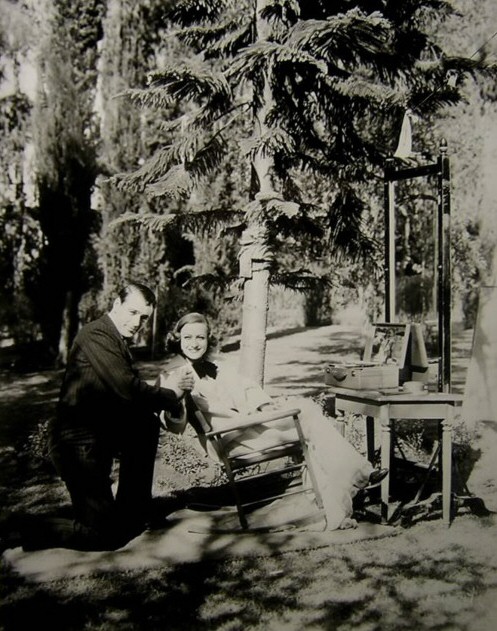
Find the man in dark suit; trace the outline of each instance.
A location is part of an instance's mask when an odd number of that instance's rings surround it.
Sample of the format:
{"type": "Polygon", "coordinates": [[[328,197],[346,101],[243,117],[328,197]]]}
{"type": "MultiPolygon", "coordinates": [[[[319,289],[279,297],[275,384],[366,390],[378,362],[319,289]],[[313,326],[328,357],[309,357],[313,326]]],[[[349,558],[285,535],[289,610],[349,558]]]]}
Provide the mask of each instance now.
{"type": "Polygon", "coordinates": [[[75,521],[57,520],[38,524],[36,528],[24,528],[22,547],[30,549],[56,546],[90,550],[119,548],[145,529],[150,508],[154,466],[159,436],[158,412],[166,410],[178,416],[181,411],[183,393],[193,387],[193,376],[185,371],[169,389],[150,385],[139,378],[127,344],[153,312],[156,297],[149,288],[136,282],[124,287],[115,300],[109,313],[81,328],[71,349],[61,389],[57,414],[50,428],[50,453],[57,472],[65,482],[71,498],[75,521]],[[119,458],[119,480],[115,497],[111,487],[111,475],[114,458],[119,458]]]}

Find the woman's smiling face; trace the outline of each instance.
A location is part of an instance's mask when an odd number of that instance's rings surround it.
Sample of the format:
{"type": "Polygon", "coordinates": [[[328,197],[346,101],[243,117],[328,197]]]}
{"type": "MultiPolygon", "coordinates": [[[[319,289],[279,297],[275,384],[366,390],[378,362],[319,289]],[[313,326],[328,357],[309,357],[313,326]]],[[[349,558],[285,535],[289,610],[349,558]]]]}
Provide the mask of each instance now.
{"type": "Polygon", "coordinates": [[[198,322],[185,324],[181,329],[180,334],[180,348],[185,357],[193,361],[201,359],[207,351],[208,345],[208,331],[205,323],[198,322]]]}

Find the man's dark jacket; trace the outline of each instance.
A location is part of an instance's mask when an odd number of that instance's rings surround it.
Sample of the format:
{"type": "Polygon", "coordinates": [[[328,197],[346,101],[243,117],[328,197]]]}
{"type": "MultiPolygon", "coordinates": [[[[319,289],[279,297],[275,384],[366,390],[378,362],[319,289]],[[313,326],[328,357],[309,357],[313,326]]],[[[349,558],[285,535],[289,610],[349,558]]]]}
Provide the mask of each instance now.
{"type": "Polygon", "coordinates": [[[155,413],[163,409],[177,415],[181,412],[181,404],[172,390],[150,385],[139,378],[126,342],[121,336],[109,316],[105,315],[84,326],[78,333],[70,352],[61,390],[57,416],[53,424],[51,434],[52,445],[61,439],[97,441],[115,451],[119,450],[123,436],[137,424],[158,422],[155,413]]]}

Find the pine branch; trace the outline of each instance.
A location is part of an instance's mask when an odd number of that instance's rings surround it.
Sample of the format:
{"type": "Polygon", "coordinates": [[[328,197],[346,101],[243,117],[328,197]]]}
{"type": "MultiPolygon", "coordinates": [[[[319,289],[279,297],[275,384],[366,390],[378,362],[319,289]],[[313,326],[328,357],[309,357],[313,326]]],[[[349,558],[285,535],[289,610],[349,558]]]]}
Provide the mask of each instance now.
{"type": "Polygon", "coordinates": [[[184,232],[189,232],[206,235],[215,233],[225,229],[228,226],[233,226],[239,223],[243,216],[241,211],[210,208],[199,211],[187,212],[181,212],[161,214],[149,212],[143,213],[126,212],[110,222],[109,226],[113,227],[127,223],[133,223],[142,227],[151,232],[159,232],[172,226],[180,228],[184,232]]]}
{"type": "Polygon", "coordinates": [[[206,176],[219,166],[225,153],[225,145],[224,140],[221,134],[217,134],[195,152],[193,159],[187,162],[171,166],[167,172],[163,175],[158,175],[153,181],[146,185],[146,192],[151,198],[164,196],[176,199],[182,198],[189,194],[202,177],[206,176]]]}
{"type": "Polygon", "coordinates": [[[245,114],[250,105],[248,102],[241,102],[226,109],[226,103],[219,103],[219,109],[215,109],[210,104],[197,109],[194,113],[181,117],[181,126],[183,133],[194,135],[199,131],[203,131],[210,128],[217,134],[227,131],[239,118],[245,114]]]}
{"type": "Polygon", "coordinates": [[[158,197],[167,197],[173,199],[179,199],[184,198],[191,193],[194,187],[195,183],[194,179],[186,168],[184,164],[179,164],[172,167],[158,180],[150,184],[146,185],[145,190],[148,198],[151,199],[158,197]]]}
{"type": "Polygon", "coordinates": [[[337,94],[351,101],[363,101],[372,106],[388,102],[390,107],[397,105],[405,105],[408,98],[408,94],[407,90],[400,90],[386,86],[378,82],[374,82],[356,77],[351,77],[345,80],[342,80],[335,77],[326,76],[321,78],[323,85],[323,95],[333,100],[333,95],[337,94]]]}
{"type": "Polygon", "coordinates": [[[247,48],[253,41],[253,26],[251,21],[247,21],[231,32],[226,34],[223,39],[211,45],[206,52],[206,58],[222,58],[233,57],[243,49],[247,48]]]}
{"type": "Polygon", "coordinates": [[[277,1],[267,3],[263,8],[261,12],[261,17],[269,22],[276,21],[287,25],[295,23],[301,14],[299,2],[296,0],[275,0],[277,1]]]}
{"type": "Polygon", "coordinates": [[[474,77],[480,75],[494,77],[497,71],[497,61],[493,61],[485,59],[476,59],[457,57],[445,57],[443,64],[444,70],[446,74],[451,71],[455,71],[461,74],[467,73],[474,77]]]}
{"type": "MultiPolygon", "coordinates": [[[[273,286],[279,286],[299,292],[306,292],[316,290],[321,290],[336,285],[328,273],[320,275],[314,274],[308,270],[304,269],[282,272],[274,271],[271,276],[270,283],[273,286]]],[[[222,268],[217,267],[213,272],[202,274],[194,274],[183,283],[183,287],[201,286],[205,289],[212,290],[226,289],[227,287],[231,287],[233,294],[238,293],[239,287],[238,288],[239,280],[236,276],[227,275],[222,268]]]]}
{"type": "Polygon", "coordinates": [[[243,77],[247,79],[253,77],[273,63],[280,64],[289,64],[311,68],[316,72],[327,74],[327,65],[312,54],[300,48],[274,42],[264,41],[260,41],[239,53],[233,62],[226,71],[226,78],[238,78],[243,77]]]}
{"type": "MultiPolygon", "coordinates": [[[[165,95],[174,101],[188,100],[200,104],[204,101],[215,99],[230,103],[232,99],[232,94],[230,86],[222,72],[217,72],[197,59],[196,62],[184,63],[179,66],[169,66],[160,72],[149,75],[149,89],[152,93],[158,89],[163,90],[165,95]]],[[[130,91],[130,98],[138,98],[134,91],[130,91]]]]}
{"type": "MultiPolygon", "coordinates": [[[[190,193],[193,187],[198,184],[200,179],[215,170],[220,164],[226,152],[226,144],[223,133],[232,126],[243,112],[242,104],[236,108],[232,107],[228,114],[233,112],[233,116],[223,121],[223,115],[218,118],[223,124],[216,129],[211,137],[206,140],[197,132],[203,128],[197,116],[190,117],[184,116],[174,123],[182,128],[182,133],[176,135],[176,142],[159,150],[138,169],[131,173],[121,173],[113,176],[110,181],[121,190],[128,190],[136,192],[142,192],[146,189],[148,195],[152,198],[164,195],[168,197],[177,199],[185,196],[190,193]]],[[[200,116],[204,113],[203,109],[200,116]]]]}
{"type": "Polygon", "coordinates": [[[273,220],[283,216],[283,217],[290,218],[295,216],[300,212],[300,207],[298,203],[282,200],[284,199],[273,198],[267,202],[266,210],[271,216],[273,220]]]}
{"type": "Polygon", "coordinates": [[[172,225],[177,221],[177,216],[173,214],[160,215],[153,213],[143,213],[125,212],[109,223],[109,227],[115,227],[124,224],[132,223],[140,226],[148,230],[155,232],[163,230],[172,225]]]}
{"type": "Polygon", "coordinates": [[[373,61],[375,56],[382,54],[394,54],[393,43],[393,32],[391,23],[378,12],[366,15],[356,8],[345,13],[329,17],[326,21],[312,19],[299,21],[291,30],[287,39],[287,44],[301,50],[307,50],[317,57],[331,60],[340,59],[342,64],[373,61]]]}
{"type": "Polygon", "coordinates": [[[218,132],[200,149],[196,153],[193,159],[186,165],[189,171],[197,180],[201,177],[207,175],[220,165],[225,154],[226,143],[221,132],[218,132]]]}
{"type": "Polygon", "coordinates": [[[457,13],[451,0],[423,0],[421,5],[418,0],[404,0],[403,2],[397,3],[390,8],[389,14],[397,23],[410,24],[416,19],[416,14],[423,12],[427,13],[430,12],[439,22],[447,17],[457,13]]]}
{"type": "Polygon", "coordinates": [[[338,283],[331,278],[329,272],[325,274],[315,274],[305,269],[300,269],[286,272],[280,272],[276,271],[271,275],[270,284],[273,286],[280,286],[298,292],[304,293],[317,290],[323,290],[337,285],[338,283]]]}
{"type": "Polygon", "coordinates": [[[253,35],[252,21],[250,14],[248,17],[242,12],[235,12],[231,18],[215,25],[211,25],[191,26],[185,29],[180,30],[176,34],[179,39],[203,55],[205,59],[230,57],[236,54],[241,49],[246,47],[252,43],[253,35]]]}
{"type": "Polygon", "coordinates": [[[206,22],[210,22],[214,21],[224,14],[226,10],[231,3],[230,0],[178,0],[167,14],[168,19],[175,23],[185,26],[206,22]]]}
{"type": "Polygon", "coordinates": [[[330,206],[326,220],[326,224],[329,231],[329,238],[330,254],[337,256],[344,254],[355,260],[367,261],[374,258],[373,255],[378,246],[374,238],[368,235],[367,227],[363,224],[363,210],[364,204],[349,185],[342,184],[334,201],[330,206]]]}
{"type": "Polygon", "coordinates": [[[275,233],[275,238],[284,242],[289,239],[294,239],[297,243],[295,247],[298,249],[307,250],[313,248],[317,243],[321,243],[324,236],[324,230],[320,223],[322,218],[318,215],[316,207],[312,206],[312,213],[309,210],[310,205],[302,204],[299,207],[299,212],[293,215],[284,214],[282,213],[272,221],[271,230],[275,233]]]}
{"type": "Polygon", "coordinates": [[[164,90],[161,88],[148,88],[142,89],[137,88],[127,90],[116,95],[112,98],[127,98],[135,105],[141,108],[149,108],[157,110],[164,109],[172,103],[174,102],[174,98],[164,90]]]}
{"type": "Polygon", "coordinates": [[[182,227],[197,234],[206,235],[211,235],[215,234],[218,237],[227,231],[231,229],[239,227],[241,221],[243,221],[243,213],[239,210],[234,209],[212,208],[208,208],[182,214],[180,219],[182,227]]]}
{"type": "Polygon", "coordinates": [[[118,190],[135,192],[136,193],[142,193],[145,189],[146,185],[153,182],[168,171],[174,158],[177,154],[176,148],[167,148],[164,150],[158,151],[138,169],[130,173],[118,173],[109,178],[110,183],[116,186],[118,190]]]}
{"type": "Polygon", "coordinates": [[[206,290],[215,291],[223,290],[230,286],[233,282],[237,280],[237,276],[228,276],[221,270],[217,268],[216,272],[193,275],[183,283],[183,288],[199,287],[199,286],[206,290]]]}
{"type": "Polygon", "coordinates": [[[272,156],[277,152],[290,154],[295,151],[296,145],[294,138],[282,128],[277,127],[270,128],[262,135],[240,142],[240,146],[243,154],[254,157],[257,153],[263,156],[272,156]]]}
{"type": "Polygon", "coordinates": [[[224,38],[229,31],[231,31],[234,25],[232,21],[228,20],[214,25],[210,25],[190,26],[187,28],[176,31],[176,35],[180,41],[199,50],[204,50],[211,47],[215,43],[224,38]]]}

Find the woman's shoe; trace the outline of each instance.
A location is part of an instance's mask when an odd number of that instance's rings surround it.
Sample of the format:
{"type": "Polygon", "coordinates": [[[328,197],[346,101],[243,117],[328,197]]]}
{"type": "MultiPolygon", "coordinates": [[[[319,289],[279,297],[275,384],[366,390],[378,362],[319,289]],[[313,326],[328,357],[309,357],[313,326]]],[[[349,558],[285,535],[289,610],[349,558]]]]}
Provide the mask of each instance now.
{"type": "Polygon", "coordinates": [[[380,469],[376,469],[370,474],[367,485],[365,486],[363,490],[368,490],[379,486],[389,473],[389,469],[385,468],[380,469]]]}
{"type": "Polygon", "coordinates": [[[368,479],[366,485],[358,487],[361,491],[367,491],[376,487],[379,486],[384,479],[389,473],[389,469],[385,468],[377,469],[373,470],[368,479]]]}

